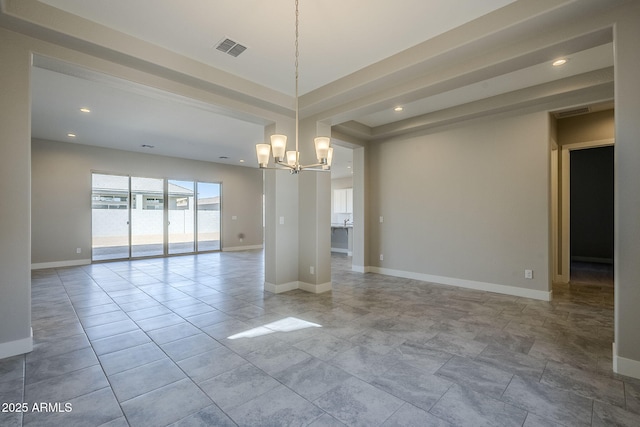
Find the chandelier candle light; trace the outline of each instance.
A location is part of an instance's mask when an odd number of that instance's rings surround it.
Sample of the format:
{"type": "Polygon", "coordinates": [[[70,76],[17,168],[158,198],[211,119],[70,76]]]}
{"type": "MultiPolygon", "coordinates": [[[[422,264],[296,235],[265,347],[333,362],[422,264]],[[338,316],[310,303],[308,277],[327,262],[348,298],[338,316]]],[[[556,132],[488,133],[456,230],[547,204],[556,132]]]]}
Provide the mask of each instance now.
{"type": "Polygon", "coordinates": [[[330,170],[332,160],[333,150],[330,146],[330,137],[318,137],[314,138],[316,154],[318,163],[307,165],[300,165],[300,154],[298,145],[299,131],[299,111],[298,88],[298,60],[299,56],[298,41],[299,14],[298,7],[298,0],[295,3],[295,151],[286,151],[287,135],[275,134],[271,136],[271,144],[257,144],[256,149],[257,157],[260,168],[264,169],[268,168],[269,157],[272,152],[276,164],[289,169],[292,174],[298,174],[302,169],[319,170],[330,170]]]}

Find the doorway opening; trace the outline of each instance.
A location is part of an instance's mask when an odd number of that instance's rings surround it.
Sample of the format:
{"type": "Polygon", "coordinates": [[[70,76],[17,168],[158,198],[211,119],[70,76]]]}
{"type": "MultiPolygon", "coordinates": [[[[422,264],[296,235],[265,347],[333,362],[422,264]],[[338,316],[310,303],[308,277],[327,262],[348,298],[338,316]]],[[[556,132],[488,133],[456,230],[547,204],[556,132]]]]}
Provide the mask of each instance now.
{"type": "Polygon", "coordinates": [[[353,234],[354,216],[353,193],[353,150],[342,146],[338,146],[334,144],[334,161],[331,168],[331,245],[332,259],[338,260],[341,265],[350,267],[353,254],[353,234]]]}
{"type": "Polygon", "coordinates": [[[351,270],[365,273],[366,267],[365,238],[365,174],[364,147],[340,140],[340,144],[334,144],[334,162],[331,168],[331,241],[332,263],[335,270],[351,270]]]}
{"type": "Polygon", "coordinates": [[[613,287],[614,237],[614,145],[599,147],[570,150],[570,202],[570,283],[600,285],[613,287]]]}
{"type": "Polygon", "coordinates": [[[575,114],[576,109],[552,114],[551,167],[551,204],[552,218],[551,225],[553,284],[599,284],[607,286],[613,290],[614,244],[615,233],[613,225],[614,217],[614,188],[615,116],[612,101],[591,105],[575,114]]]}
{"type": "Polygon", "coordinates": [[[602,285],[613,287],[614,247],[614,195],[614,139],[608,139],[588,142],[568,144],[561,147],[559,158],[558,189],[559,197],[557,209],[558,215],[558,232],[554,244],[557,249],[554,266],[556,283],[562,283],[602,285]]]}

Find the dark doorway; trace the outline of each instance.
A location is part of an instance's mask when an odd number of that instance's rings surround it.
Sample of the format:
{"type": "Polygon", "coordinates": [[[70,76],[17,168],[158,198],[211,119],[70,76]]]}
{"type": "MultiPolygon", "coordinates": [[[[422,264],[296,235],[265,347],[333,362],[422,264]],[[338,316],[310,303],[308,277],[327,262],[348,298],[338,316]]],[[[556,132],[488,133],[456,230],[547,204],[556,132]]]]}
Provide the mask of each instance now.
{"type": "Polygon", "coordinates": [[[570,151],[570,222],[571,282],[613,286],[614,236],[614,146],[601,147],[570,151]]]}

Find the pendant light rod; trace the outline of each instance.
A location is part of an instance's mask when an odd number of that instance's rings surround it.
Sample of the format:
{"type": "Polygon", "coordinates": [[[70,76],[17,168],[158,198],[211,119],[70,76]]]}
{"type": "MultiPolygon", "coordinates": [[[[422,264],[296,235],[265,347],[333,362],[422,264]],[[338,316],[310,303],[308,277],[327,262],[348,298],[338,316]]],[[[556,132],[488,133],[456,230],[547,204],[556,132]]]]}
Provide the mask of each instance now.
{"type": "MultiPolygon", "coordinates": [[[[299,84],[299,0],[295,0],[295,149],[296,153],[299,153],[299,84]]],[[[297,156],[299,159],[299,155],[297,156]]]]}
{"type": "Polygon", "coordinates": [[[277,134],[271,136],[271,144],[256,144],[256,150],[258,161],[260,168],[265,169],[269,168],[268,164],[271,151],[276,165],[290,169],[292,174],[298,174],[302,169],[319,170],[330,170],[331,163],[333,155],[333,149],[330,145],[330,137],[316,137],[314,140],[317,159],[318,163],[307,165],[300,165],[299,138],[299,0],[295,0],[295,92],[295,151],[286,151],[286,136],[277,134]]]}

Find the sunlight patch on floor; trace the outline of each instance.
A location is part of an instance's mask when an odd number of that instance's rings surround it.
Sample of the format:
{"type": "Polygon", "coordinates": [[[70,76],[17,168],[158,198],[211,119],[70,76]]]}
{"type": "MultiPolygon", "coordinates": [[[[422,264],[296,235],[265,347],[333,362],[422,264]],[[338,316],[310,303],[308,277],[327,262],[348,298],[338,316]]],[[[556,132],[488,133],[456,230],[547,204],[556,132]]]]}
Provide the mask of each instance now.
{"type": "Polygon", "coordinates": [[[289,332],[312,327],[322,327],[322,325],[317,324],[293,317],[289,317],[273,322],[236,334],[229,336],[228,339],[251,338],[265,335],[277,332],[289,332]]]}

